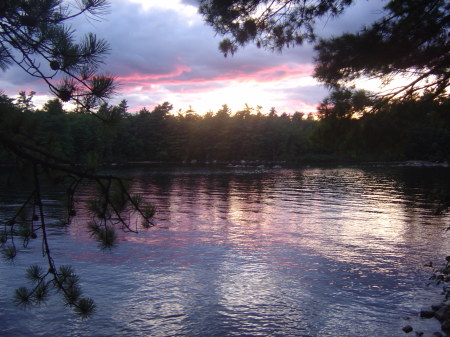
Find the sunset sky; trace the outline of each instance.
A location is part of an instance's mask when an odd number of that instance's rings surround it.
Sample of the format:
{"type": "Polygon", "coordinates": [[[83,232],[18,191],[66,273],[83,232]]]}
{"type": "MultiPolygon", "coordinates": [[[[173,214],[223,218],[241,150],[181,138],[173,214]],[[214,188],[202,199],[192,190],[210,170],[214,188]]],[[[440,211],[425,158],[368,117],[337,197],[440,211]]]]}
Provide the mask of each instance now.
{"type": "MultiPolygon", "coordinates": [[[[241,49],[232,57],[225,58],[217,48],[221,36],[216,36],[213,30],[202,21],[202,17],[197,13],[196,0],[111,0],[110,12],[99,21],[82,19],[72,23],[78,33],[93,32],[110,43],[111,51],[102,70],[116,76],[120,84],[119,90],[110,103],[115,104],[126,98],[131,111],[136,111],[144,107],[151,109],[156,105],[168,101],[174,105],[174,111],[192,109],[201,114],[209,110],[216,111],[224,104],[228,104],[233,111],[243,108],[245,104],[252,106],[261,105],[265,114],[273,106],[279,112],[292,113],[296,111],[313,112],[321,99],[326,96],[327,91],[312,78],[313,66],[313,48],[309,45],[285,50],[282,54],[274,53],[251,46],[241,49]]],[[[355,30],[379,17],[383,2],[360,0],[338,20],[328,20],[317,25],[318,33],[324,36],[355,30]]],[[[38,106],[50,98],[48,89],[41,81],[31,78],[17,67],[13,67],[0,75],[0,87],[8,95],[15,97],[20,90],[37,91],[35,102],[38,106]]]]}

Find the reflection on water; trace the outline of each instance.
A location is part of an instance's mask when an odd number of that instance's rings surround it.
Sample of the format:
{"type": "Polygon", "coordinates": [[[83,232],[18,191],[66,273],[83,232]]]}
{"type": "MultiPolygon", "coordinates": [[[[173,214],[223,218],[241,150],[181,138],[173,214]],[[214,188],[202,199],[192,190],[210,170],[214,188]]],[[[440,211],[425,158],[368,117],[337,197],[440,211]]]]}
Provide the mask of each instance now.
{"type": "MultiPolygon", "coordinates": [[[[99,251],[84,227],[87,220],[80,216],[69,229],[54,228],[51,243],[58,263],[73,265],[82,278],[84,291],[96,300],[99,310],[92,320],[80,322],[55,299],[45,308],[23,312],[14,307],[9,300],[18,278],[24,282],[24,267],[36,261],[43,263],[36,254],[22,254],[14,265],[0,264],[1,299],[0,320],[6,336],[330,336],[401,336],[402,317],[415,314],[422,307],[439,298],[439,289],[425,287],[429,271],[422,265],[430,260],[439,261],[448,254],[449,240],[445,231],[450,217],[434,215],[429,192],[449,181],[448,169],[438,168],[310,168],[298,170],[271,170],[137,169],[121,172],[134,177],[133,190],[157,205],[156,228],[135,235],[121,234],[119,247],[109,252],[99,251]]],[[[0,192],[1,210],[6,212],[23,197],[23,189],[0,192]]],[[[47,209],[56,219],[60,211],[57,206],[58,189],[48,194],[47,209]]],[[[80,206],[90,193],[87,185],[80,195],[80,206]]]]}

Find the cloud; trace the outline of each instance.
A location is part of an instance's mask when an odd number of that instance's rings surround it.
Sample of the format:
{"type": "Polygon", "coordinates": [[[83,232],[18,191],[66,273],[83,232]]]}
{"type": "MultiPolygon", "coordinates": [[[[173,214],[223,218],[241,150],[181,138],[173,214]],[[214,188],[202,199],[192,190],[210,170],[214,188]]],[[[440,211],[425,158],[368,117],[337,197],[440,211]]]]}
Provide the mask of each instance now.
{"type": "Polygon", "coordinates": [[[283,88],[283,94],[287,101],[301,101],[309,105],[315,105],[323,99],[327,94],[327,89],[323,86],[316,84],[311,85],[306,85],[299,87],[287,88],[283,88]]]}
{"type": "Polygon", "coordinates": [[[239,69],[234,69],[227,72],[217,72],[212,76],[206,76],[201,71],[193,72],[192,68],[181,65],[175,65],[173,71],[162,74],[157,74],[151,73],[149,74],[137,73],[121,77],[117,77],[118,81],[124,86],[143,86],[168,85],[166,86],[179,85],[191,86],[200,85],[204,86],[209,83],[224,82],[230,81],[237,82],[247,82],[251,81],[262,82],[275,82],[284,80],[288,78],[305,76],[309,76],[312,71],[312,66],[308,65],[294,64],[283,64],[273,67],[264,67],[252,65],[243,66],[239,69]]]}
{"type": "Polygon", "coordinates": [[[200,1],[198,0],[181,0],[181,3],[189,5],[196,7],[198,7],[200,3],[200,1]]]}
{"type": "Polygon", "coordinates": [[[381,1],[374,1],[358,0],[360,1],[355,1],[345,10],[343,14],[335,18],[325,18],[318,21],[315,26],[316,31],[319,36],[326,38],[340,35],[343,33],[353,33],[359,30],[382,17],[385,2],[381,1]]]}
{"type": "MultiPolygon", "coordinates": [[[[313,48],[309,45],[285,50],[282,54],[268,52],[251,45],[241,49],[232,57],[225,58],[218,50],[219,37],[215,35],[211,27],[207,26],[197,12],[197,0],[112,0],[110,13],[100,21],[90,21],[83,18],[76,19],[73,24],[78,36],[90,32],[95,32],[98,37],[106,39],[110,43],[111,50],[101,70],[116,76],[120,84],[119,91],[111,103],[115,104],[126,98],[131,110],[137,110],[143,106],[151,107],[166,101],[173,103],[175,108],[192,106],[201,113],[225,103],[236,106],[251,102],[261,101],[267,107],[274,106],[293,112],[302,104],[310,108],[315,106],[325,95],[326,91],[317,85],[311,77],[313,69],[313,48]]],[[[16,93],[20,90],[34,90],[41,94],[48,93],[48,89],[43,82],[30,77],[16,66],[1,75],[0,85],[8,94],[16,93]]],[[[322,30],[324,35],[352,28],[356,17],[359,25],[377,7],[364,1],[364,5],[357,5],[351,8],[353,15],[344,17],[343,21],[332,21],[327,23],[322,30]]]]}
{"type": "MultiPolygon", "coordinates": [[[[212,29],[204,24],[201,17],[191,14],[187,15],[168,6],[149,6],[145,8],[140,3],[117,1],[112,4],[111,13],[105,21],[95,24],[95,30],[98,35],[109,41],[112,51],[107,61],[105,69],[115,75],[121,84],[121,91],[117,96],[116,101],[124,98],[128,100],[130,108],[139,107],[147,100],[147,105],[152,106],[163,102],[158,100],[174,102],[181,105],[195,105],[198,99],[194,94],[205,94],[212,95],[228,86],[236,86],[236,83],[246,82],[255,83],[270,83],[270,87],[289,78],[308,76],[312,73],[312,49],[309,45],[302,49],[291,49],[282,54],[275,54],[250,46],[242,49],[234,57],[224,58],[217,48],[220,38],[215,36],[212,29]]],[[[217,101],[221,100],[221,104],[228,103],[218,96],[217,101]]]]}

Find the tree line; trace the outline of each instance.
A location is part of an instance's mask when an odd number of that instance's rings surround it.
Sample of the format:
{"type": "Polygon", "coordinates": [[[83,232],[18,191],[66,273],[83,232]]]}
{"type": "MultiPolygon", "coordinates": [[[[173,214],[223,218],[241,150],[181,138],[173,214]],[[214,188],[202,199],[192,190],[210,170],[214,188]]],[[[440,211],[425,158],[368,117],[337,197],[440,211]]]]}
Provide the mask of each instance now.
{"type": "MultiPolygon", "coordinates": [[[[2,127],[14,128],[16,133],[24,133],[33,144],[46,148],[50,152],[73,163],[90,165],[94,167],[107,163],[152,162],[175,163],[189,162],[208,163],[225,163],[242,161],[283,162],[298,164],[315,161],[352,160],[422,160],[445,161],[450,159],[450,99],[432,100],[409,100],[390,103],[373,110],[357,109],[354,97],[359,93],[351,93],[347,97],[343,92],[330,94],[319,107],[317,115],[297,112],[291,115],[271,109],[269,114],[263,114],[260,107],[245,106],[234,113],[225,103],[219,111],[200,114],[192,110],[173,112],[173,106],[166,101],[150,111],[146,107],[135,113],[130,113],[125,99],[117,105],[103,104],[95,114],[64,110],[62,103],[57,98],[50,100],[40,109],[35,109],[29,97],[23,93],[15,100],[3,95],[1,101],[2,127]]],[[[16,160],[4,151],[0,156],[1,164],[12,164],[16,160]]]]}

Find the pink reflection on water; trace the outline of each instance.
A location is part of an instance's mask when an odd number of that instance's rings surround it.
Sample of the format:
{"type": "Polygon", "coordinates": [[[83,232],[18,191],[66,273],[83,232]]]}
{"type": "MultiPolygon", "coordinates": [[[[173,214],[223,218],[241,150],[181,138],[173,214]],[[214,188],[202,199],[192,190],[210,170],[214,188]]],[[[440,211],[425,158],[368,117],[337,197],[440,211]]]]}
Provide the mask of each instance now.
{"type": "MultiPolygon", "coordinates": [[[[397,186],[395,181],[356,169],[309,169],[305,170],[290,170],[244,175],[169,175],[165,178],[142,175],[136,177],[132,189],[157,206],[154,228],[147,230],[140,229],[138,234],[118,232],[118,245],[126,244],[127,250],[121,261],[131,258],[146,259],[158,259],[184,264],[196,264],[196,257],[186,257],[186,248],[198,246],[225,246],[239,254],[246,255],[258,252],[259,259],[266,259],[283,266],[301,266],[287,251],[291,248],[312,250],[319,256],[346,263],[359,262],[372,266],[374,271],[384,273],[392,271],[404,259],[418,259],[415,250],[433,246],[436,254],[444,254],[449,245],[444,232],[444,218],[431,215],[421,208],[416,196],[405,195],[397,186]],[[157,252],[162,249],[173,252],[162,258],[157,252]]],[[[69,230],[73,240],[87,247],[95,246],[84,224],[89,220],[87,213],[81,212],[69,230]]],[[[106,258],[107,254],[97,255],[89,250],[80,254],[79,259],[95,260],[106,258]]],[[[134,225],[138,225],[140,221],[135,214],[129,220],[134,225]]],[[[83,201],[89,194],[89,188],[80,197],[83,201]]]]}

